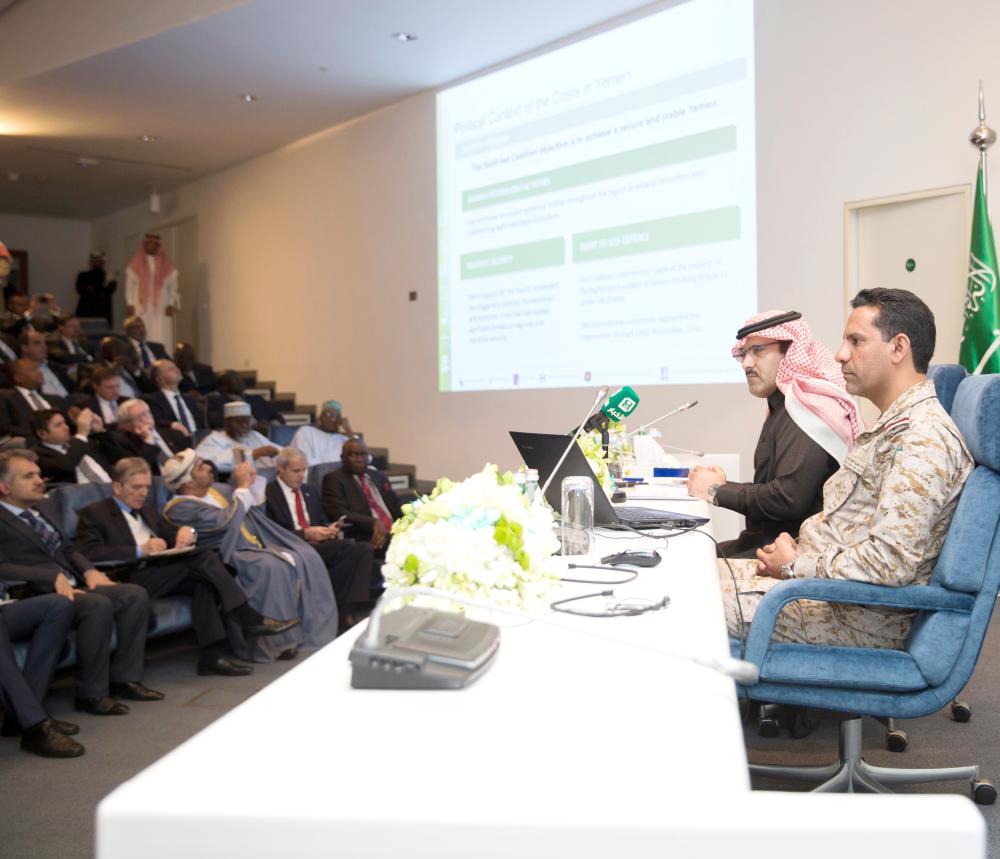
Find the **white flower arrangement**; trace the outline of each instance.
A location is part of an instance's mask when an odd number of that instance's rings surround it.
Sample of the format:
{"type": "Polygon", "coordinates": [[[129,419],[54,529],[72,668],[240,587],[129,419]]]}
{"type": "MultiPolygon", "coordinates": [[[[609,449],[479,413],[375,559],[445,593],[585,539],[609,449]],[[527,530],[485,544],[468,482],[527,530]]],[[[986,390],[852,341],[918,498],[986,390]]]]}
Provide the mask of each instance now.
{"type": "Polygon", "coordinates": [[[442,477],[431,494],[403,506],[403,517],[393,524],[392,537],[382,572],[388,588],[418,585],[491,601],[504,606],[530,607],[542,600],[559,577],[558,562],[552,557],[559,545],[553,531],[553,511],[542,503],[532,504],[514,483],[511,473],[499,475],[496,465],[489,464],[480,472],[456,484],[442,477]]]}
{"type": "Polygon", "coordinates": [[[615,488],[614,479],[608,468],[608,461],[603,448],[600,433],[596,432],[581,433],[578,439],[578,444],[591,467],[601,488],[609,498],[613,495],[615,488]]]}

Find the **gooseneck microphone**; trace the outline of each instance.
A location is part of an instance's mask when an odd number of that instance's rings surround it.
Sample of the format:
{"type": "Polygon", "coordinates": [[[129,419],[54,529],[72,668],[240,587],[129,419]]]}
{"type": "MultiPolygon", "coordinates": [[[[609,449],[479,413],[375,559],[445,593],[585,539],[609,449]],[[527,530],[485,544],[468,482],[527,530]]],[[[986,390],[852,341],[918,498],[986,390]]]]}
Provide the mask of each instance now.
{"type": "Polygon", "coordinates": [[[541,498],[545,498],[545,494],[551,483],[585,426],[590,417],[594,412],[598,405],[608,394],[609,388],[607,385],[603,385],[599,390],[583,421],[578,426],[569,443],[563,452],[540,491],[541,498]]]}
{"type": "Polygon", "coordinates": [[[635,435],[665,419],[674,415],[692,408],[698,404],[698,400],[693,400],[683,404],[680,406],[640,427],[633,431],[626,434],[626,438],[635,435]]]}

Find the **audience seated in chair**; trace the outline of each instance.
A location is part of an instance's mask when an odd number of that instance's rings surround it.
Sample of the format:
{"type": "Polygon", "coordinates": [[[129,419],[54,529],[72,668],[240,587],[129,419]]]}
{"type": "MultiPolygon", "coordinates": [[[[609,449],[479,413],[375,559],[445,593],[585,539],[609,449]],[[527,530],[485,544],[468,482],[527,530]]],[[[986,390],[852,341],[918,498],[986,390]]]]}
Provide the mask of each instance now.
{"type": "Polygon", "coordinates": [[[185,394],[203,396],[218,390],[218,380],[214,371],[210,365],[197,361],[195,352],[191,344],[181,341],[175,345],[174,360],[182,374],[180,389],[185,394]]]}
{"type": "Polygon", "coordinates": [[[326,565],[339,609],[341,630],[352,627],[373,602],[373,590],[381,592],[381,577],[374,567],[373,547],[368,543],[345,538],[340,520],[331,522],[323,511],[318,490],[304,482],[309,467],[302,452],[287,446],[277,456],[277,477],[268,483],[265,492],[267,514],[270,519],[307,542],[316,550],[326,565]]]}
{"type": "Polygon", "coordinates": [[[121,395],[121,389],[122,379],[117,369],[113,367],[102,366],[94,369],[90,380],[95,394],[79,404],[83,407],[88,408],[101,418],[106,428],[110,429],[114,428],[117,421],[118,406],[129,398],[121,395]]]}
{"type": "Polygon", "coordinates": [[[161,431],[155,427],[149,405],[144,400],[130,399],[125,401],[118,407],[118,419],[115,430],[108,434],[108,448],[105,455],[115,461],[121,457],[121,453],[142,458],[148,463],[153,474],[159,475],[161,464],[175,454],[187,447],[187,438],[167,427],[161,431]]]}
{"type": "Polygon", "coordinates": [[[189,526],[198,532],[199,545],[218,550],[226,564],[236,569],[237,579],[248,595],[250,605],[260,613],[274,617],[299,617],[301,625],[283,634],[253,641],[252,654],[238,648],[237,653],[261,661],[294,657],[298,645],[321,647],[337,635],[337,606],[324,562],[309,545],[269,520],[260,506],[264,501],[264,480],[258,477],[251,462],[243,462],[234,469],[232,485],[213,485],[214,472],[210,463],[201,459],[190,449],[166,462],[163,475],[166,486],[177,494],[164,508],[164,517],[175,527],[189,526]]]}
{"type": "Polygon", "coordinates": [[[79,318],[74,315],[61,317],[56,331],[47,335],[48,357],[51,364],[61,369],[75,387],[81,382],[81,369],[86,365],[95,362],[89,346],[81,338],[81,330],[79,318]]]}
{"type": "Polygon", "coordinates": [[[138,357],[125,342],[116,337],[106,336],[100,342],[99,347],[100,359],[99,366],[109,367],[114,369],[120,376],[120,393],[128,398],[135,398],[144,393],[153,393],[155,389],[151,382],[141,371],[141,365],[138,357]]]}
{"type": "Polygon", "coordinates": [[[21,358],[7,365],[14,387],[0,392],[0,435],[6,434],[32,438],[31,418],[35,412],[45,409],[59,409],[62,404],[62,398],[41,393],[43,378],[42,372],[37,362],[27,358],[21,358]]]}
{"type": "MultiPolygon", "coordinates": [[[[0,702],[7,711],[0,733],[4,737],[20,736],[21,749],[44,757],[59,758],[77,757],[85,753],[84,747],[70,736],[80,731],[76,724],[54,719],[45,711],[44,701],[74,616],[74,603],[65,596],[52,593],[0,604],[0,702]],[[12,644],[15,640],[30,642],[23,672],[18,668],[12,644]]],[[[0,600],[5,592],[4,583],[0,580],[0,600]]]]}
{"type": "Polygon", "coordinates": [[[150,369],[150,379],[157,388],[157,393],[146,395],[156,426],[161,429],[169,428],[188,438],[198,431],[206,429],[202,406],[193,399],[180,393],[179,386],[181,372],[174,362],[169,359],[159,359],[154,361],[150,369]]]}
{"type": "Polygon", "coordinates": [[[32,594],[57,593],[73,602],[78,659],[76,677],[76,709],[95,715],[125,715],[130,708],[109,695],[141,701],[160,700],[163,695],[141,684],[149,610],[148,594],[136,585],[114,583],[83,554],[71,548],[49,514],[49,504],[35,454],[27,450],[0,451],[0,540],[3,544],[0,580],[26,582],[32,594]],[[117,633],[118,648],[111,654],[112,629],[117,633]]]}
{"type": "Polygon", "coordinates": [[[66,397],[73,387],[68,377],[61,367],[51,365],[48,361],[48,348],[46,340],[43,335],[31,328],[25,328],[20,335],[18,341],[21,356],[35,361],[42,372],[43,378],[41,393],[46,396],[66,397]]]}
{"type": "Polygon", "coordinates": [[[225,403],[224,412],[224,429],[213,431],[198,444],[196,450],[199,457],[212,463],[220,474],[229,474],[234,469],[234,452],[238,449],[252,457],[255,465],[260,468],[273,468],[279,450],[265,437],[255,430],[251,429],[251,410],[248,403],[239,401],[225,403]]]}
{"type": "Polygon", "coordinates": [[[142,373],[148,375],[154,361],[169,357],[163,344],[156,342],[148,341],[145,323],[141,317],[133,315],[126,319],[123,327],[128,340],[128,346],[137,366],[141,368],[142,373]]]}
{"type": "Polygon", "coordinates": [[[240,646],[246,638],[284,634],[300,622],[296,619],[283,621],[265,617],[249,606],[246,593],[228,572],[215,549],[195,548],[197,534],[188,526],[176,527],[165,520],[155,508],[150,494],[152,475],[147,462],[135,456],[119,460],[114,467],[113,496],[90,505],[80,510],[75,546],[93,561],[115,561],[123,563],[110,573],[117,580],[142,586],[152,598],[178,594],[192,595],[192,621],[200,650],[197,671],[203,675],[243,676],[252,673],[252,668],[230,661],[224,651],[227,635],[226,618],[231,618],[230,629],[242,628],[242,635],[234,642],[240,646]],[[161,555],[168,548],[190,551],[179,556],[161,555]]]}
{"type": "Polygon", "coordinates": [[[362,435],[352,429],[349,421],[342,413],[341,403],[336,400],[329,400],[321,405],[316,426],[305,425],[299,428],[291,442],[291,446],[302,452],[310,466],[325,462],[340,462],[343,445],[349,438],[362,435]]]}
{"type": "Polygon", "coordinates": [[[28,328],[44,333],[54,329],[61,315],[61,311],[52,294],[48,293],[32,296],[22,293],[13,293],[7,299],[7,310],[0,317],[0,331],[14,338],[19,337],[22,331],[28,328]]]}
{"type": "Polygon", "coordinates": [[[54,410],[42,410],[34,413],[32,420],[33,433],[38,442],[36,451],[42,476],[52,483],[111,483],[110,471],[113,464],[107,458],[108,442],[103,447],[98,442],[107,435],[100,418],[88,409],[83,409],[76,417],[76,433],[72,432],[63,414],[54,410]]]}
{"type": "Polygon", "coordinates": [[[271,423],[285,423],[284,418],[272,404],[258,395],[245,394],[245,385],[241,376],[236,371],[228,370],[219,377],[218,392],[207,398],[208,424],[213,429],[222,428],[224,420],[224,405],[230,402],[245,402],[250,405],[252,417],[258,431],[266,434],[271,423]]]}
{"type": "Polygon", "coordinates": [[[369,467],[369,450],[363,440],[355,438],[347,441],[343,447],[341,468],[326,475],[322,483],[322,497],[323,509],[331,521],[344,517],[354,526],[353,536],[359,540],[369,540],[378,557],[384,557],[389,540],[392,523],[402,515],[401,504],[386,475],[369,467]]]}

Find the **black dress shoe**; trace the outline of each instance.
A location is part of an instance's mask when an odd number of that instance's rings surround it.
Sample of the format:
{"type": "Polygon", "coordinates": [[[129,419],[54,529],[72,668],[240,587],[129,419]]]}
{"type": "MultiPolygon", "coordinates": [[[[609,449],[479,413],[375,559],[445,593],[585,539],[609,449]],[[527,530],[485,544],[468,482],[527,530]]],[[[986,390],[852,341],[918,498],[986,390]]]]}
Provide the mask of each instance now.
{"type": "Polygon", "coordinates": [[[243,630],[246,635],[250,637],[269,636],[277,635],[286,632],[300,624],[299,618],[288,620],[279,620],[268,617],[263,617],[260,622],[244,625],[243,630]]]}
{"type": "Polygon", "coordinates": [[[141,682],[136,681],[125,683],[111,683],[111,693],[116,697],[136,701],[158,701],[164,699],[164,694],[144,686],[141,682]]]}
{"type": "Polygon", "coordinates": [[[288,661],[296,659],[298,655],[298,647],[291,647],[281,652],[276,658],[277,660],[288,661]]]}
{"type": "Polygon", "coordinates": [[[197,667],[197,674],[202,675],[245,676],[253,673],[253,668],[249,666],[236,663],[224,657],[219,656],[214,658],[204,659],[206,658],[199,659],[197,667]]]}
{"type": "Polygon", "coordinates": [[[79,698],[75,699],[74,706],[76,710],[88,713],[94,715],[106,716],[107,715],[124,715],[129,713],[129,707],[119,701],[107,696],[93,698],[79,698]]]}
{"type": "Polygon", "coordinates": [[[22,732],[20,744],[22,749],[44,757],[55,758],[66,758],[82,756],[86,751],[82,745],[56,729],[51,719],[47,719],[42,722],[27,729],[22,732]]]}

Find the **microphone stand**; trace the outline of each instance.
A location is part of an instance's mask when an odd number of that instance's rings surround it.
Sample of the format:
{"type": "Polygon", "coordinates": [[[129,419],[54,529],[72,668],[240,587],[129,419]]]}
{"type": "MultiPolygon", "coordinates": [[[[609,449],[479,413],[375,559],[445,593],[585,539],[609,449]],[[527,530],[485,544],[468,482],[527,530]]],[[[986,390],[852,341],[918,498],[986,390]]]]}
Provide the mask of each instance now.
{"type": "Polygon", "coordinates": [[[559,470],[586,424],[601,400],[607,397],[609,389],[606,384],[600,388],[594,401],[588,411],[588,418],[578,426],[569,443],[563,452],[541,489],[541,495],[544,499],[546,492],[559,470]]]}

